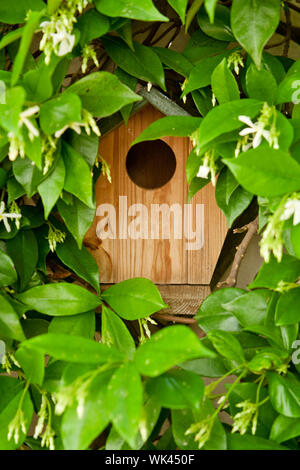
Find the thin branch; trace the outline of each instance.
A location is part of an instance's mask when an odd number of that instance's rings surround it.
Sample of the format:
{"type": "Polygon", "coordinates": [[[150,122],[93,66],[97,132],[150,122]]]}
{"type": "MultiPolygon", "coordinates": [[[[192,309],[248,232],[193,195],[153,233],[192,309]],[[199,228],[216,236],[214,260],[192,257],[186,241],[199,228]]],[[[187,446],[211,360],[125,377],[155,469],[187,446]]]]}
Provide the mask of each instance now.
{"type": "Polygon", "coordinates": [[[286,40],[284,45],[283,54],[284,57],[288,57],[289,50],[291,38],[292,30],[291,14],[289,9],[287,8],[285,8],[285,14],[287,30],[286,35],[286,40]]]}
{"type": "Polygon", "coordinates": [[[253,221],[248,224],[240,229],[234,230],[234,233],[240,233],[244,231],[248,231],[247,232],[241,243],[237,248],[236,254],[234,258],[231,270],[228,277],[225,281],[218,283],[217,287],[232,287],[236,286],[237,281],[237,277],[240,266],[249,245],[253,237],[257,233],[258,225],[258,216],[253,221]]]}
{"type": "Polygon", "coordinates": [[[190,325],[197,325],[197,323],[195,319],[187,317],[171,315],[166,313],[156,313],[151,316],[154,317],[156,319],[170,322],[177,323],[185,324],[190,325]]]}

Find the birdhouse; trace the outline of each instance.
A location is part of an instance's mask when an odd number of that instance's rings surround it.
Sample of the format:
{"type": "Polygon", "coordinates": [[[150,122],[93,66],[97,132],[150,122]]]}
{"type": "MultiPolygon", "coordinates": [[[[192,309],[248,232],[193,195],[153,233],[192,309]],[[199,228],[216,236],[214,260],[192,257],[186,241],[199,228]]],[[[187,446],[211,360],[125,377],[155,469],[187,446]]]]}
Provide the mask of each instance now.
{"type": "Polygon", "coordinates": [[[109,285],[134,277],[145,277],[150,279],[158,286],[165,301],[170,307],[170,312],[178,314],[194,314],[203,298],[209,294],[211,280],[227,231],[226,219],[216,204],[214,187],[210,184],[199,191],[189,205],[187,201],[188,189],[185,173],[185,163],[192,148],[189,138],[167,137],[158,140],[142,142],[132,145],[134,141],[150,124],[164,116],[161,112],[148,103],[129,119],[128,125],[121,124],[101,138],[99,153],[106,161],[110,167],[112,184],[105,175],[100,176],[96,184],[97,213],[94,222],[87,235],[88,245],[99,266],[101,285],[109,285]]]}

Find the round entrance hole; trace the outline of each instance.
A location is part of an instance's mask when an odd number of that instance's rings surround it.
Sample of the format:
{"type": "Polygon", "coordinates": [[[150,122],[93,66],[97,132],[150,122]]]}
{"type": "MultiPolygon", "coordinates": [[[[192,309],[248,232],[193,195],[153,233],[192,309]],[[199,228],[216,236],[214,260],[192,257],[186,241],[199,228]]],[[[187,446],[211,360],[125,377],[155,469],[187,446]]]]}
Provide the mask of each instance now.
{"type": "Polygon", "coordinates": [[[176,169],[176,159],[173,151],[170,146],[161,140],[157,140],[153,141],[147,141],[139,143],[133,146],[129,151],[126,158],[126,166],[127,172],[131,180],[138,186],[145,189],[156,189],[161,187],[170,181],[174,174],[176,169]]]}

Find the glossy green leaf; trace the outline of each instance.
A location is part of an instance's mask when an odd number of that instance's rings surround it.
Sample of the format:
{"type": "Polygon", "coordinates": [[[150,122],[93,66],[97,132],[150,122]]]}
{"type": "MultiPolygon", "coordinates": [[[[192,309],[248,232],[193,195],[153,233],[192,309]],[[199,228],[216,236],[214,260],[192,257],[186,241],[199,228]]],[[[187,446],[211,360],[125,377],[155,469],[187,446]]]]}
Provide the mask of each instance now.
{"type": "Polygon", "coordinates": [[[300,165],[293,160],[288,153],[270,148],[266,152],[266,148],[260,147],[243,153],[237,158],[232,160],[226,159],[224,161],[229,167],[232,172],[241,185],[248,191],[261,196],[278,196],[288,192],[296,191],[300,189],[300,165]]]}
{"type": "Polygon", "coordinates": [[[281,295],[277,305],[276,312],[276,325],[287,325],[297,323],[300,321],[299,303],[300,299],[300,288],[295,288],[281,295]]]}
{"type": "Polygon", "coordinates": [[[12,260],[6,253],[1,250],[0,251],[0,287],[4,287],[9,285],[12,284],[17,281],[17,274],[12,260]]]}
{"type": "Polygon", "coordinates": [[[145,21],[168,21],[168,18],[162,15],[154,6],[151,0],[95,0],[95,5],[99,12],[112,17],[122,17],[145,21]]]}
{"type": "Polygon", "coordinates": [[[211,57],[204,58],[199,61],[191,71],[186,84],[183,91],[183,96],[187,95],[190,92],[207,86],[211,84],[211,80],[212,74],[215,69],[222,61],[224,57],[224,54],[221,54],[211,57]]]}
{"type": "Polygon", "coordinates": [[[48,315],[59,316],[74,315],[92,310],[101,304],[101,302],[99,298],[85,289],[77,285],[68,283],[61,282],[61,283],[48,284],[40,286],[34,287],[22,293],[17,295],[17,299],[25,304],[32,309],[48,315]]]}
{"type": "Polygon", "coordinates": [[[134,47],[134,52],[119,38],[110,36],[105,38],[102,40],[107,53],[116,64],[128,73],[142,80],[153,83],[158,84],[161,88],[165,90],[165,80],[163,67],[159,58],[152,49],[136,42],[133,43],[134,47]]]}
{"type": "Polygon", "coordinates": [[[246,83],[247,91],[249,98],[253,98],[258,100],[267,101],[270,105],[274,103],[276,99],[278,86],[275,79],[271,72],[262,68],[258,70],[253,63],[248,69],[246,76],[246,83]]]}
{"type": "Polygon", "coordinates": [[[110,22],[108,17],[100,14],[95,9],[91,9],[86,11],[83,15],[79,16],[78,20],[76,24],[76,28],[78,28],[80,32],[80,43],[83,47],[87,43],[94,39],[98,38],[102,36],[108,32],[110,28],[110,22]]]}
{"type": "Polygon", "coordinates": [[[94,311],[76,315],[68,316],[60,316],[54,317],[51,321],[49,325],[48,332],[55,334],[64,334],[74,336],[78,336],[90,339],[94,339],[95,329],[95,315],[94,311]]]}
{"type": "Polygon", "coordinates": [[[244,328],[252,324],[263,324],[267,314],[268,302],[270,298],[271,294],[268,290],[258,290],[253,292],[249,292],[232,300],[222,305],[227,311],[231,312],[235,315],[239,322],[244,328]]]}
{"type": "MultiPolygon", "coordinates": [[[[220,104],[230,101],[238,100],[240,98],[240,94],[238,86],[236,81],[232,73],[227,65],[227,60],[224,58],[222,61],[214,70],[211,77],[211,82],[212,90],[215,96],[220,104]]],[[[250,96],[254,98],[261,99],[254,96],[250,96]]]]}
{"type": "Polygon", "coordinates": [[[185,19],[186,11],[188,4],[188,0],[168,0],[168,2],[171,6],[176,12],[179,16],[181,20],[182,24],[185,24],[185,19]]]}
{"type": "Polygon", "coordinates": [[[100,292],[99,275],[99,271],[98,266],[95,259],[84,246],[79,250],[77,243],[71,235],[67,235],[64,243],[58,245],[56,249],[56,254],[65,265],[70,268],[81,278],[88,282],[98,293],[100,292]]]}
{"type": "Polygon", "coordinates": [[[17,314],[13,307],[5,296],[0,295],[0,335],[5,337],[14,339],[18,341],[21,341],[25,339],[24,333],[17,314]]]}
{"type": "Polygon", "coordinates": [[[234,0],[231,9],[231,25],[234,35],[237,40],[250,55],[258,68],[260,68],[263,48],[274,33],[279,23],[281,5],[279,0],[270,0],[267,2],[262,2],[259,0],[234,0]]]}
{"type": "Polygon", "coordinates": [[[231,312],[225,309],[224,305],[246,293],[244,290],[237,288],[224,288],[216,291],[206,298],[201,305],[197,313],[196,318],[197,322],[202,329],[207,333],[211,330],[218,329],[225,331],[235,332],[240,330],[239,322],[231,312]]]}
{"type": "Polygon", "coordinates": [[[140,373],[151,377],[155,377],[159,375],[176,365],[187,360],[202,357],[212,358],[216,355],[201,343],[195,334],[188,328],[182,325],[175,325],[177,326],[168,327],[155,333],[154,335],[137,349],[135,357],[135,363],[140,373]]]}
{"type": "Polygon", "coordinates": [[[250,193],[240,186],[236,188],[230,197],[228,203],[226,203],[226,194],[224,191],[224,183],[223,178],[219,177],[217,182],[216,191],[216,200],[218,205],[225,215],[227,220],[228,226],[231,227],[236,218],[244,212],[250,204],[253,198],[253,194],[250,193]]]}
{"type": "Polygon", "coordinates": [[[109,116],[117,111],[127,104],[142,100],[141,98],[131,90],[120,82],[116,76],[107,72],[96,72],[90,74],[79,80],[68,88],[65,92],[65,94],[74,93],[80,97],[83,107],[97,117],[102,117],[109,116]]]}
{"type": "Polygon", "coordinates": [[[38,187],[38,191],[42,199],[44,210],[45,219],[47,219],[50,213],[57,201],[64,187],[65,177],[65,167],[63,159],[59,157],[55,166],[54,170],[50,172],[49,176],[40,183],[38,187]]]}
{"type": "Polygon", "coordinates": [[[152,281],[144,278],[134,278],[132,279],[126,280],[112,286],[107,289],[102,293],[102,297],[107,304],[119,315],[123,318],[129,320],[133,320],[146,317],[162,309],[167,307],[167,306],[162,299],[159,291],[152,281]]]}
{"type": "Polygon", "coordinates": [[[174,409],[195,408],[199,408],[204,394],[204,384],[202,379],[197,375],[192,372],[176,369],[174,369],[147,382],[147,392],[151,396],[155,396],[162,407],[174,409]]]}
{"type": "Polygon", "coordinates": [[[290,439],[299,437],[300,433],[300,418],[291,418],[283,415],[279,415],[273,423],[270,434],[270,439],[276,442],[281,443],[290,439]]]}
{"type": "Polygon", "coordinates": [[[141,379],[133,363],[128,362],[122,365],[113,375],[108,387],[108,396],[110,412],[110,416],[114,425],[121,436],[134,448],[141,416],[142,408],[142,388],[141,379]]]}
{"type": "Polygon", "coordinates": [[[74,198],[71,205],[66,204],[63,200],[59,199],[57,202],[57,207],[61,216],[65,223],[68,229],[71,233],[75,239],[78,245],[79,249],[81,249],[83,240],[85,235],[92,224],[95,216],[96,208],[91,208],[82,203],[78,198],[74,198]]]}
{"type": "Polygon", "coordinates": [[[30,159],[26,158],[22,159],[23,158],[17,158],[13,163],[13,172],[15,177],[17,181],[25,190],[28,197],[32,197],[35,193],[37,191],[37,187],[40,183],[43,178],[42,172],[38,168],[30,159]]]}
{"type": "Polygon", "coordinates": [[[66,93],[44,103],[40,109],[40,122],[42,130],[47,134],[53,134],[74,122],[81,122],[81,102],[78,96],[74,93],[66,93]]]}
{"type": "Polygon", "coordinates": [[[274,372],[268,373],[269,385],[269,393],[272,404],[276,411],[281,414],[288,417],[295,418],[300,418],[300,383],[294,375],[290,373],[286,376],[282,376],[274,372]]]}
{"type": "Polygon", "coordinates": [[[244,363],[245,361],[243,350],[238,340],[230,333],[226,331],[216,330],[212,330],[208,332],[208,337],[212,343],[214,347],[218,352],[222,356],[231,361],[234,365],[238,366],[244,363]]]}
{"type": "Polygon", "coordinates": [[[266,288],[275,289],[278,285],[278,283],[282,280],[286,282],[294,282],[300,275],[300,261],[296,258],[284,253],[281,262],[279,263],[274,256],[271,256],[269,263],[264,263],[260,269],[256,277],[249,286],[250,289],[261,288],[266,288]]]}
{"type": "Polygon", "coordinates": [[[44,354],[38,350],[33,349],[29,348],[21,348],[16,351],[15,355],[16,359],[20,365],[24,372],[26,377],[26,380],[30,382],[41,386],[43,382],[44,377],[45,365],[45,361],[44,354]]]}
{"type": "Polygon", "coordinates": [[[215,12],[216,6],[218,2],[218,0],[205,0],[204,4],[211,23],[215,22],[214,21],[215,12]]]}
{"type": "Polygon", "coordinates": [[[29,10],[35,11],[39,11],[44,9],[46,4],[41,0],[12,0],[8,6],[7,2],[4,0],[0,0],[0,21],[4,23],[13,24],[23,23],[27,14],[29,10]]]}
{"type": "Polygon", "coordinates": [[[88,386],[86,391],[85,402],[82,413],[79,419],[77,409],[77,402],[67,409],[63,416],[61,428],[62,438],[65,449],[72,450],[83,450],[87,449],[93,440],[97,438],[109,423],[109,416],[107,408],[106,396],[108,383],[111,377],[111,371],[105,371],[97,375],[88,386]]]}
{"type": "Polygon", "coordinates": [[[92,181],[92,176],[91,171],[88,165],[81,155],[74,150],[70,145],[63,141],[62,146],[62,153],[66,172],[65,175],[64,189],[77,197],[85,204],[90,207],[94,207],[92,181]],[[81,178],[77,178],[79,174],[81,178]]]}
{"type": "Polygon", "coordinates": [[[103,305],[102,308],[102,324],[101,328],[102,338],[105,344],[111,345],[126,355],[130,359],[132,359],[136,350],[133,338],[132,337],[124,323],[113,311],[103,305]]]}
{"type": "Polygon", "coordinates": [[[188,77],[190,73],[193,68],[193,64],[182,54],[178,52],[171,49],[160,47],[154,47],[153,49],[160,59],[164,65],[180,74],[185,77],[188,77]]]}
{"type": "Polygon", "coordinates": [[[167,136],[171,136],[186,137],[192,135],[199,127],[202,121],[202,118],[195,117],[189,116],[167,116],[155,121],[148,126],[135,140],[132,144],[133,145],[139,142],[154,140],[167,136]]]}
{"type": "Polygon", "coordinates": [[[67,334],[48,333],[30,339],[23,342],[21,346],[23,348],[33,348],[51,356],[58,360],[83,364],[100,364],[109,362],[122,361],[122,354],[113,348],[89,339],[77,336],[71,336],[67,334]]]}
{"type": "Polygon", "coordinates": [[[32,230],[21,230],[14,238],[6,242],[7,252],[13,261],[17,271],[19,277],[20,283],[20,289],[23,290],[28,283],[33,273],[37,263],[38,257],[38,247],[35,235],[32,230]]]}
{"type": "MultiPolygon", "coordinates": [[[[210,19],[207,15],[204,8],[200,9],[200,10],[197,16],[198,22],[201,29],[206,35],[218,40],[230,42],[234,40],[230,25],[230,14],[229,9],[222,5],[211,5],[210,8],[210,19]],[[214,15],[214,21],[211,20],[213,7],[215,8],[214,15]]],[[[214,0],[210,0],[210,3],[216,3],[214,0]]]]}
{"type": "Polygon", "coordinates": [[[228,444],[228,450],[256,450],[254,451],[261,450],[288,450],[288,448],[280,445],[275,442],[271,440],[249,434],[242,435],[238,434],[227,434],[228,444]]]}
{"type": "Polygon", "coordinates": [[[77,134],[76,132],[72,131],[68,135],[68,141],[69,145],[79,153],[86,161],[90,167],[94,166],[98,154],[99,144],[99,137],[94,134],[88,135],[84,132],[81,132],[81,134],[77,134]]]}

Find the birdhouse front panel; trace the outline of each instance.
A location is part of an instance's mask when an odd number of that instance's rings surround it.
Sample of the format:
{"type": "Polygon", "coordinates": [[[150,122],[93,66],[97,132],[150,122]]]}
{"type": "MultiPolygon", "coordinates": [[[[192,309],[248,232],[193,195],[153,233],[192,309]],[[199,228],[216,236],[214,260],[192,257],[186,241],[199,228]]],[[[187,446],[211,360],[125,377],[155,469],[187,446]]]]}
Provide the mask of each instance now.
{"type": "Polygon", "coordinates": [[[209,284],[226,235],[227,228],[225,219],[215,202],[214,188],[210,184],[205,187],[195,196],[190,204],[187,203],[188,187],[185,174],[185,164],[191,149],[189,138],[168,137],[154,141],[143,142],[132,146],[133,141],[154,121],[164,116],[149,104],[129,119],[128,126],[122,125],[101,138],[99,151],[110,167],[112,184],[104,175],[100,176],[96,184],[97,211],[95,220],[86,237],[99,266],[101,283],[114,283],[134,277],[147,277],[157,284],[209,284]]]}

